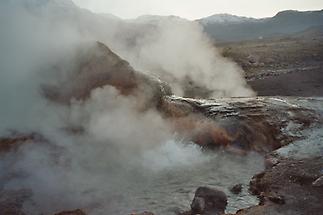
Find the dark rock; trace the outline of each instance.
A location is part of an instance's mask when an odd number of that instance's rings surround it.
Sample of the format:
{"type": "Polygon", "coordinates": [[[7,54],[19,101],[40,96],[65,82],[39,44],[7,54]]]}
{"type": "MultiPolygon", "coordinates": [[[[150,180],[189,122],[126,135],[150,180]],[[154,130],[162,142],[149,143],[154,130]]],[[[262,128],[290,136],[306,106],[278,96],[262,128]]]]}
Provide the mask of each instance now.
{"type": "Polygon", "coordinates": [[[238,194],[241,193],[242,189],[242,184],[238,184],[234,186],[229,190],[234,194],[238,194]]]}
{"type": "Polygon", "coordinates": [[[273,202],[277,204],[285,204],[285,201],[283,197],[281,196],[268,196],[268,199],[273,202]]]}
{"type": "Polygon", "coordinates": [[[196,193],[191,205],[191,214],[193,215],[197,214],[208,215],[212,215],[223,214],[226,208],[227,204],[227,198],[225,193],[224,192],[213,189],[206,187],[201,187],[197,189],[196,193]]]}
{"type": "Polygon", "coordinates": [[[54,214],[55,215],[86,215],[85,212],[81,211],[83,210],[78,209],[77,210],[69,211],[65,211],[54,214]]]}
{"type": "Polygon", "coordinates": [[[204,198],[200,197],[194,197],[194,199],[192,203],[191,202],[191,206],[192,212],[197,213],[201,213],[205,210],[206,206],[206,203],[204,198]]]}

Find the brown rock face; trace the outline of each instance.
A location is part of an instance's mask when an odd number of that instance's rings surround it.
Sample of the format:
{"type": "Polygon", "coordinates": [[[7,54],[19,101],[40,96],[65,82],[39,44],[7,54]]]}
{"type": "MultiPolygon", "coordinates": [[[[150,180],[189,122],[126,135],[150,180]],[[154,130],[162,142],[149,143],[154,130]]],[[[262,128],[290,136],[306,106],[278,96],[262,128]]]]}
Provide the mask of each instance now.
{"type": "Polygon", "coordinates": [[[84,100],[88,98],[93,90],[107,85],[112,86],[119,90],[122,95],[134,95],[141,99],[145,105],[157,105],[163,95],[168,95],[172,93],[168,85],[155,78],[143,73],[136,71],[130,66],[128,62],[122,59],[117,55],[111,51],[108,47],[98,41],[93,46],[85,45],[80,47],[76,52],[79,53],[76,58],[75,63],[77,65],[70,73],[70,77],[61,83],[57,83],[57,85],[43,87],[43,93],[45,97],[52,101],[67,104],[69,103],[71,99],[84,100]]]}
{"type": "MultiPolygon", "coordinates": [[[[183,135],[188,137],[201,146],[209,148],[216,148],[223,147],[230,151],[237,153],[244,153],[250,151],[255,151],[263,153],[267,153],[279,148],[290,143],[295,140],[303,137],[296,134],[310,127],[315,126],[322,122],[322,117],[318,112],[299,105],[297,100],[281,98],[267,98],[263,97],[247,98],[232,98],[209,100],[198,100],[174,97],[164,97],[161,109],[165,114],[173,123],[174,129],[183,135]]],[[[309,98],[307,102],[311,102],[309,98]]]]}

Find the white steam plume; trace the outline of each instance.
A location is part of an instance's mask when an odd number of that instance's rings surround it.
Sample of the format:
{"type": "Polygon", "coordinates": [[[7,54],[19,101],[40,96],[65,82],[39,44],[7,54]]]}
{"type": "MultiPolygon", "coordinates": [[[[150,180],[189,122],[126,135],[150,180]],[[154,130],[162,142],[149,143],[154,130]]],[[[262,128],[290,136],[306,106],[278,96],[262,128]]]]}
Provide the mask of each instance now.
{"type": "Polygon", "coordinates": [[[253,96],[254,93],[247,85],[243,75],[243,70],[235,63],[221,56],[217,50],[203,31],[202,27],[198,23],[189,21],[176,17],[142,17],[134,21],[137,23],[149,23],[155,27],[146,34],[138,38],[136,47],[133,54],[129,59],[135,67],[145,71],[150,72],[169,82],[177,95],[185,95],[184,90],[191,81],[198,86],[211,90],[210,97],[238,97],[253,96]]]}
{"type": "Polygon", "coordinates": [[[60,80],[66,80],[75,66],[75,51],[79,45],[97,40],[105,43],[139,69],[157,75],[171,81],[172,86],[180,93],[184,91],[182,83],[187,77],[213,91],[214,96],[236,96],[253,95],[246,86],[239,68],[221,57],[213,49],[197,24],[175,19],[160,20],[156,24],[121,21],[90,13],[62,0],[51,1],[47,0],[9,0],[0,2],[0,27],[1,31],[0,42],[0,136],[8,135],[8,130],[14,130],[23,133],[37,132],[46,139],[41,143],[24,144],[17,151],[0,158],[1,174],[0,187],[6,189],[16,189],[25,188],[33,190],[33,197],[23,206],[29,214],[52,213],[62,210],[83,207],[91,214],[110,214],[118,214],[115,204],[122,201],[127,206],[127,201],[113,194],[127,191],[127,187],[135,187],[137,180],[144,180],[157,172],[175,168],[191,167],[205,161],[198,147],[182,144],[169,128],[168,124],[154,109],[143,113],[137,111],[135,98],[122,96],[113,88],[108,86],[93,91],[89,100],[84,102],[76,101],[70,106],[61,106],[44,99],[39,91],[43,84],[59,83],[60,80]],[[83,133],[68,133],[64,128],[71,125],[82,127],[83,133]],[[16,176],[7,182],[6,177],[16,176]]]}

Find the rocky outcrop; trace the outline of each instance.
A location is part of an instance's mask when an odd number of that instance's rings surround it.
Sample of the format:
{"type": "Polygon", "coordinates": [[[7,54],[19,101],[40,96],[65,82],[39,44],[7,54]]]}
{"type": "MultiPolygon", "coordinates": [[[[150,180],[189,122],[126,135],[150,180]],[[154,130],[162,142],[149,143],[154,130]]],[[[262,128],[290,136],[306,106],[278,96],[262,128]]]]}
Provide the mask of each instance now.
{"type": "Polygon", "coordinates": [[[52,101],[67,104],[73,99],[80,100],[86,100],[94,89],[109,85],[115,87],[122,95],[134,95],[146,105],[152,106],[154,105],[158,105],[162,96],[171,94],[170,88],[167,84],[152,76],[137,71],[132,68],[127,61],[122,59],[102,43],[97,42],[93,45],[85,44],[81,44],[78,50],[76,50],[77,55],[74,61],[77,66],[69,72],[70,77],[66,80],[60,81],[62,83],[57,83],[54,85],[50,85],[43,86],[43,93],[45,97],[52,101]]]}
{"type": "Polygon", "coordinates": [[[241,210],[236,213],[239,215],[265,215],[267,214],[284,215],[288,214],[299,215],[307,214],[316,215],[322,214],[323,208],[322,202],[323,196],[323,186],[315,186],[315,182],[321,178],[323,173],[323,157],[318,157],[316,158],[296,159],[284,158],[278,159],[278,163],[273,166],[262,173],[254,176],[250,184],[250,188],[251,192],[259,196],[261,205],[241,210]]]}
{"type": "MultiPolygon", "coordinates": [[[[251,215],[310,214],[319,215],[323,210],[321,202],[323,192],[322,187],[323,161],[322,156],[314,156],[305,151],[299,154],[309,154],[306,158],[297,157],[298,151],[312,147],[309,142],[317,141],[315,131],[320,130],[323,123],[322,116],[322,100],[318,98],[280,98],[276,97],[241,98],[206,100],[198,100],[173,97],[167,97],[164,101],[163,105],[166,115],[170,117],[178,130],[192,134],[198,144],[210,148],[217,148],[221,147],[234,152],[243,153],[252,150],[266,154],[265,164],[267,169],[254,177],[250,184],[250,189],[254,195],[258,196],[260,200],[260,205],[240,210],[235,214],[244,215],[251,215]],[[296,151],[284,157],[280,156],[278,152],[282,153],[292,147],[297,141],[303,143],[303,147],[296,146],[296,151]]],[[[196,208],[203,207],[203,201],[196,201],[196,208]]],[[[230,190],[236,194],[241,188],[237,186],[230,190]]],[[[187,211],[188,215],[193,213],[187,211]]],[[[313,154],[322,154],[318,152],[313,154]]]]}
{"type": "Polygon", "coordinates": [[[217,148],[221,147],[234,152],[243,153],[250,151],[255,151],[263,153],[267,153],[286,145],[298,139],[303,138],[302,132],[308,128],[318,126],[322,121],[322,116],[319,111],[308,107],[305,104],[320,102],[320,100],[310,99],[303,99],[302,102],[294,98],[257,97],[251,98],[228,98],[209,100],[202,100],[174,97],[164,97],[162,105],[162,110],[169,119],[173,122],[174,128],[184,136],[191,138],[196,143],[204,147],[211,148],[217,148]]]}

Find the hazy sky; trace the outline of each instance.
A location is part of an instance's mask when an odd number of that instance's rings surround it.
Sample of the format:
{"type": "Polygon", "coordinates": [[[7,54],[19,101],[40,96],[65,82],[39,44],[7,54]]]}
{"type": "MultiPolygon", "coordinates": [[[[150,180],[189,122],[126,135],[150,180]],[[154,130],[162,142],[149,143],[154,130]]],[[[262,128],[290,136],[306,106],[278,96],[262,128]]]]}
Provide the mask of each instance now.
{"type": "Polygon", "coordinates": [[[323,0],[72,0],[78,5],[96,12],[105,13],[111,13],[123,18],[134,18],[138,16],[146,14],[163,15],[175,15],[190,19],[195,19],[215,14],[216,13],[229,13],[242,16],[261,17],[266,17],[275,15],[279,11],[288,9],[303,10],[314,10],[323,9],[323,0]]]}

